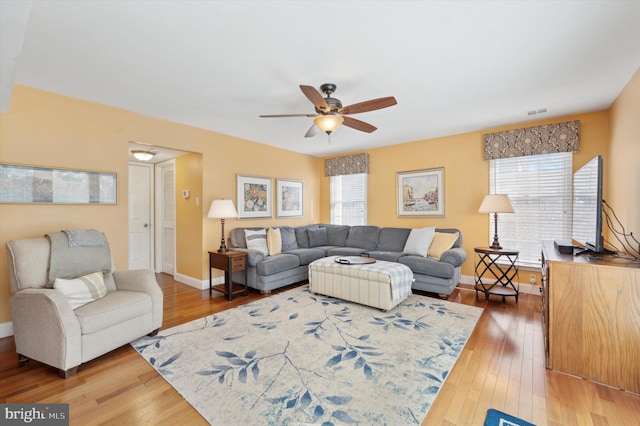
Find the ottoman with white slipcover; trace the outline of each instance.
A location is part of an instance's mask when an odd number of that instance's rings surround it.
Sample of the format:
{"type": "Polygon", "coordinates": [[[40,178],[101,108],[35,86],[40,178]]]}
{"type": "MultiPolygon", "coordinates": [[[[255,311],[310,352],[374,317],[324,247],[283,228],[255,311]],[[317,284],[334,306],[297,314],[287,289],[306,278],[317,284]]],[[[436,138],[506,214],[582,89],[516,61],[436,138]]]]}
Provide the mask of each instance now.
{"type": "Polygon", "coordinates": [[[313,293],[329,296],[385,310],[390,310],[408,297],[411,293],[411,287],[413,280],[413,273],[409,267],[400,263],[377,260],[375,263],[346,265],[335,262],[338,255],[320,259],[309,264],[309,289],[313,293]]]}

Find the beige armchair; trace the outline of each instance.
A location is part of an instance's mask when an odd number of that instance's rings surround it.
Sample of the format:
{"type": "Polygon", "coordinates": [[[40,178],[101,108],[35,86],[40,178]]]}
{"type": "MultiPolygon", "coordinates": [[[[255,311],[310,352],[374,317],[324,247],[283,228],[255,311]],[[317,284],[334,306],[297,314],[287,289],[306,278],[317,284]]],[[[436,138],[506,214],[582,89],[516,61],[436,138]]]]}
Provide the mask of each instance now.
{"type": "Polygon", "coordinates": [[[79,365],[147,334],[154,335],[162,324],[163,308],[163,294],[152,270],[135,270],[104,272],[103,277],[106,295],[74,309],[67,296],[57,289],[51,288],[50,264],[51,246],[49,238],[37,238],[11,241],[7,243],[8,253],[8,265],[12,295],[10,303],[16,348],[20,364],[32,359],[57,368],[64,378],[75,374],[79,365]]]}

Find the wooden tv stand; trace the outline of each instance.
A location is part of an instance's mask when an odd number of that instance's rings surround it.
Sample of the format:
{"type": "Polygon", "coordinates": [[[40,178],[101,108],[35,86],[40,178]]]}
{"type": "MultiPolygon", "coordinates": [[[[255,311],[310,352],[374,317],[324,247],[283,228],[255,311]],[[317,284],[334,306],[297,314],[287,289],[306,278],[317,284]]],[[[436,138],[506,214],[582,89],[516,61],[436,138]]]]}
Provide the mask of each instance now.
{"type": "Polygon", "coordinates": [[[636,393],[640,393],[640,263],[613,256],[605,256],[597,261],[587,256],[575,256],[557,252],[552,241],[542,241],[542,306],[546,364],[547,368],[636,393]]]}

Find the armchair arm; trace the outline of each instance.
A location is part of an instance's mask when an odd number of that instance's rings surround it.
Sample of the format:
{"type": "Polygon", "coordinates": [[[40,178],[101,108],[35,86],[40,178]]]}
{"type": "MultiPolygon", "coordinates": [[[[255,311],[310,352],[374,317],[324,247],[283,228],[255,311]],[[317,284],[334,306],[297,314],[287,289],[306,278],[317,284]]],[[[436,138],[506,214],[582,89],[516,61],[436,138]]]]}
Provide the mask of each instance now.
{"type": "Polygon", "coordinates": [[[143,292],[149,294],[152,300],[153,308],[153,329],[161,328],[163,315],[163,293],[157,282],[154,272],[148,269],[139,269],[137,270],[131,270],[113,271],[113,277],[118,290],[143,292]]]}
{"type": "Polygon", "coordinates": [[[440,261],[451,264],[455,267],[459,267],[466,260],[467,256],[465,251],[460,247],[452,248],[444,252],[441,256],[440,261]]]}
{"type": "Polygon", "coordinates": [[[65,371],[81,364],[82,358],[81,328],[75,314],[66,298],[58,290],[39,288],[29,288],[17,292],[9,299],[14,331],[14,336],[17,353],[65,371]]]}

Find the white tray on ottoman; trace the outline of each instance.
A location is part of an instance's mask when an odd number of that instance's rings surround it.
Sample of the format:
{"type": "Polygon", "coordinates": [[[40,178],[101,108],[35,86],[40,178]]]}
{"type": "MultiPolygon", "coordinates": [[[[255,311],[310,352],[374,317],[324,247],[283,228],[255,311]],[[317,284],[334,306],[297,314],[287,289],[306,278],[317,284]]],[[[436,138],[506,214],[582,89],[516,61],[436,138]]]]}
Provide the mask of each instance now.
{"type": "Polygon", "coordinates": [[[309,288],[312,293],[325,295],[385,310],[390,310],[408,297],[411,293],[411,288],[413,280],[413,274],[410,268],[405,265],[394,262],[380,261],[362,264],[358,263],[346,264],[335,262],[341,256],[333,256],[314,261],[309,266],[309,288]]]}

